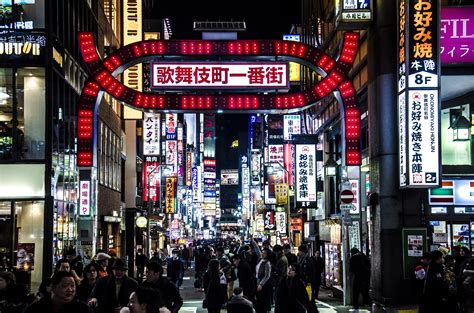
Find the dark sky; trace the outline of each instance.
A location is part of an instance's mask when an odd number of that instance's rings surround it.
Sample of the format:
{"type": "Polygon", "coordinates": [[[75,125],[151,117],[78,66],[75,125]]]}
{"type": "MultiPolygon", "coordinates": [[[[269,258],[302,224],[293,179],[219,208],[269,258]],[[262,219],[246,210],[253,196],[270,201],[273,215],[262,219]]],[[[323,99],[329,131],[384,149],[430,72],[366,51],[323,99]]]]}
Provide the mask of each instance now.
{"type": "Polygon", "coordinates": [[[239,33],[238,39],[281,39],[282,34],[289,32],[292,24],[298,24],[300,20],[299,14],[300,4],[300,0],[220,0],[216,1],[206,0],[143,0],[145,18],[162,18],[166,17],[170,18],[173,32],[173,39],[200,39],[200,33],[193,31],[193,21],[198,20],[207,20],[211,21],[224,20],[245,21],[247,28],[246,32],[239,33]]]}

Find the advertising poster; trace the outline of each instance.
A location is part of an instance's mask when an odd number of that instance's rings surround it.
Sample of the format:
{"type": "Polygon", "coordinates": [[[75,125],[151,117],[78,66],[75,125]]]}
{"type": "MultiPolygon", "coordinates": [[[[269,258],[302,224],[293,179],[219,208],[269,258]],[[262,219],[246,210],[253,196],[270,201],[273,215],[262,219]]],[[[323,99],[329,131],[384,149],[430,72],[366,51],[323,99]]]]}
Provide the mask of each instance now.
{"type": "Polygon", "coordinates": [[[34,270],[34,262],[35,244],[33,243],[19,243],[17,247],[16,262],[16,268],[20,271],[29,271],[34,270]]]}
{"type": "Polygon", "coordinates": [[[411,279],[415,265],[419,262],[424,252],[428,250],[427,239],[427,228],[403,228],[402,231],[403,257],[403,270],[405,279],[411,279]]]}
{"type": "Polygon", "coordinates": [[[408,256],[421,257],[423,253],[423,240],[422,236],[413,235],[409,235],[408,238],[408,256]]]}

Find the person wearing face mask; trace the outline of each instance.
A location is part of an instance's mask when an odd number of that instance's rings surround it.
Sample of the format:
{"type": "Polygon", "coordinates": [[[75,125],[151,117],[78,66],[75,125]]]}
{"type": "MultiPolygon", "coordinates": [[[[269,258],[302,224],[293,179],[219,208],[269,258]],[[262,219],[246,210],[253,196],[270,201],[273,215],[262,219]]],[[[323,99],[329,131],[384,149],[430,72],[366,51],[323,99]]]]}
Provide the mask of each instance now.
{"type": "Polygon", "coordinates": [[[168,262],[167,271],[167,275],[168,277],[176,286],[178,288],[182,285],[184,274],[184,262],[180,257],[179,250],[175,249],[172,252],[172,257],[168,262]]]}
{"type": "Polygon", "coordinates": [[[93,310],[85,303],[76,298],[76,284],[72,273],[64,271],[59,271],[52,276],[52,288],[50,293],[38,301],[33,303],[25,309],[24,313],[35,313],[39,312],[60,313],[93,313],[93,310]]]}

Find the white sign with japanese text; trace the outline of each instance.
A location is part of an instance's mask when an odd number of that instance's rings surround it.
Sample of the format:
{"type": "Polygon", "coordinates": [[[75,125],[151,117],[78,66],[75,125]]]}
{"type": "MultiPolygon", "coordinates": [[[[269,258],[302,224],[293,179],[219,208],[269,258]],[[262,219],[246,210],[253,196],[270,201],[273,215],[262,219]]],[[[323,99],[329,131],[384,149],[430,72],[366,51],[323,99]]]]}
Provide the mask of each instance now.
{"type": "Polygon", "coordinates": [[[305,202],[313,203],[314,201],[313,207],[315,207],[316,201],[316,146],[313,144],[296,144],[295,151],[296,157],[296,168],[295,172],[296,176],[296,202],[305,202]]]}
{"type": "Polygon", "coordinates": [[[144,113],[143,128],[143,155],[160,155],[160,113],[144,113]]]}
{"type": "Polygon", "coordinates": [[[82,216],[86,216],[90,215],[90,181],[80,181],[80,206],[79,215],[82,216]]]}
{"type": "Polygon", "coordinates": [[[413,186],[420,185],[420,186],[429,185],[435,186],[439,185],[439,153],[438,130],[439,121],[438,110],[438,90],[409,90],[408,95],[407,111],[408,125],[407,141],[409,184],[413,186]]]}
{"type": "Polygon", "coordinates": [[[151,71],[152,83],[153,88],[171,87],[186,88],[193,87],[208,88],[232,88],[251,87],[272,89],[279,88],[287,88],[289,84],[287,63],[219,63],[153,63],[151,71]]]}
{"type": "Polygon", "coordinates": [[[301,120],[300,115],[284,115],[284,140],[287,141],[292,140],[292,136],[294,135],[301,134],[301,120]]]}

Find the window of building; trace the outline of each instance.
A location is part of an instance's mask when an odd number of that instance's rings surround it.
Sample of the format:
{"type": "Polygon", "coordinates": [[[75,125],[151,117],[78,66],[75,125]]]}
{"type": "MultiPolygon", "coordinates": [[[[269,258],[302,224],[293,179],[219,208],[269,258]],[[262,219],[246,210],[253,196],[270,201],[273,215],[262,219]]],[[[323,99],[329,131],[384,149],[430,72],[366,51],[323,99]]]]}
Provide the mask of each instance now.
{"type": "Polygon", "coordinates": [[[4,28],[5,27],[19,29],[38,29],[45,28],[45,0],[2,0],[0,3],[0,26],[4,28]]]}
{"type": "Polygon", "coordinates": [[[99,162],[99,183],[114,190],[120,190],[121,180],[121,158],[120,160],[121,148],[120,139],[106,124],[99,120],[98,148],[99,162]]]}
{"type": "Polygon", "coordinates": [[[45,74],[43,68],[28,68],[12,69],[0,68],[0,160],[11,160],[20,159],[25,160],[40,159],[44,159],[45,129],[45,74]]]}
{"type": "Polygon", "coordinates": [[[24,283],[30,291],[35,292],[38,288],[42,280],[43,256],[43,235],[44,201],[5,201],[0,203],[0,226],[2,230],[2,236],[0,236],[0,254],[2,262],[0,267],[6,270],[12,271],[16,276],[17,282],[24,283]]]}
{"type": "Polygon", "coordinates": [[[464,105],[451,108],[441,109],[441,145],[442,161],[443,165],[471,165],[472,161],[471,140],[463,141],[454,141],[453,129],[450,128],[453,122],[460,113],[465,117],[469,117],[471,109],[469,104],[464,105]]]}

